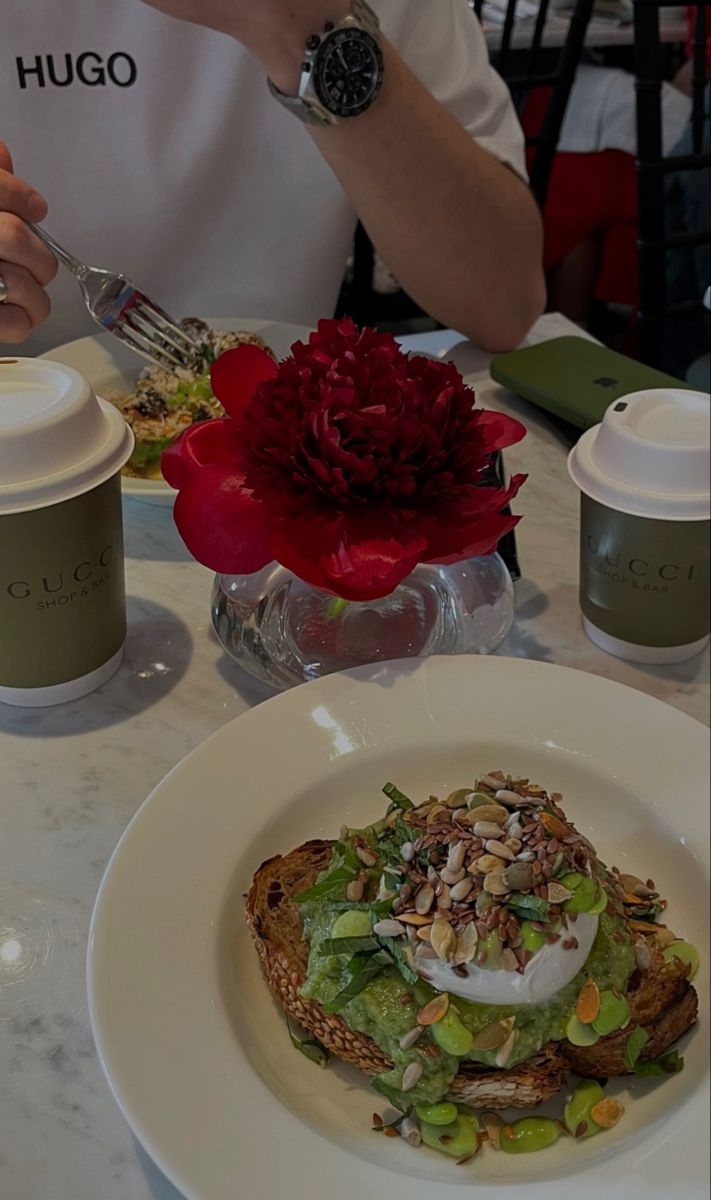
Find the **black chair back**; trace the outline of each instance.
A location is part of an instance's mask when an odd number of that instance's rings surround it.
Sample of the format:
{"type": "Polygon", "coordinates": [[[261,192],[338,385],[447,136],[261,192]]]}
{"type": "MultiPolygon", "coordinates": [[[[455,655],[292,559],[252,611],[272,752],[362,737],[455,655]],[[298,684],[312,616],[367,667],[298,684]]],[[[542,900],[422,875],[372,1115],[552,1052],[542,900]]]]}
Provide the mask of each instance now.
{"type": "MultiPolygon", "coordinates": [[[[581,57],[594,0],[576,0],[563,44],[556,52],[545,43],[545,31],[550,12],[550,0],[540,0],[529,44],[516,20],[517,0],[508,0],[499,43],[492,51],[492,62],[509,87],[519,116],[531,91],[538,88],[550,88],[551,92],[540,132],[527,137],[527,147],[535,147],[535,155],[530,170],[531,189],[540,207],[544,206],[555,155],[570,94],[581,57]]],[[[483,0],[470,0],[470,5],[481,19],[483,9],[483,0]]]]}
{"type": "Polygon", "coordinates": [[[696,0],[664,0],[664,7],[671,5],[696,9],[692,57],[693,69],[690,153],[664,154],[662,132],[662,61],[659,20],[661,4],[658,0],[634,0],[637,139],[639,296],[636,318],[636,356],[652,366],[665,365],[665,331],[671,318],[691,316],[702,311],[703,294],[711,279],[699,280],[699,296],[672,302],[668,295],[668,252],[708,245],[711,241],[711,229],[707,227],[668,229],[670,177],[679,172],[709,172],[705,185],[707,197],[711,180],[707,43],[710,27],[708,5],[696,0]]]}

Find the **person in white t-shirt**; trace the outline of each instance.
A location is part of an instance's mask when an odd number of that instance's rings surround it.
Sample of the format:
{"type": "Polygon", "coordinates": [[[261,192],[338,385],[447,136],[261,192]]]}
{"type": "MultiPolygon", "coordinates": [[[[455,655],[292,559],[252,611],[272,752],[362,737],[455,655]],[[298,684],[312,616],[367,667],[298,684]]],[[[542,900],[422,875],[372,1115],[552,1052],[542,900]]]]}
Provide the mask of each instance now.
{"type": "Polygon", "coordinates": [[[85,261],[123,271],[175,315],[251,316],[309,324],[333,311],[358,215],[393,272],[420,306],[491,351],[511,348],[523,337],[544,306],[540,219],[525,182],[523,139],[505,86],[489,65],[483,33],[465,0],[371,0],[375,14],[358,0],[61,0],[4,0],[0,52],[0,254],[0,344],[22,344],[29,354],[94,331],[74,282],[26,226],[45,219],[49,232],[85,261]]]}

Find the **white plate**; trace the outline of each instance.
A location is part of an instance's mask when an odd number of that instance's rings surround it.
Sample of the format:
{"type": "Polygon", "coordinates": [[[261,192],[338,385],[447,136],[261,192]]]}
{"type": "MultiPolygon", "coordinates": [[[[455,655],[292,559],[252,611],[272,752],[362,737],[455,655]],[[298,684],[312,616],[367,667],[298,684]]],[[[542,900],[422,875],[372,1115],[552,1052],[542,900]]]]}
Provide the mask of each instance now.
{"type": "MultiPolygon", "coordinates": [[[[293,1200],[434,1200],[468,1183],[479,1197],[525,1196],[533,1200],[608,1195],[628,1199],[706,1196],[708,973],[708,745],[705,727],[662,703],[605,679],[550,665],[516,659],[455,657],[377,665],[301,686],[248,712],[197,748],[159,785],[133,819],[112,858],[98,895],[89,941],[88,982],[91,1019],[100,1056],[119,1104],[139,1140],[189,1200],[231,1200],[252,1195],[293,1200]],[[669,922],[701,949],[702,1023],[685,1039],[686,1070],[663,1081],[635,1079],[625,1117],[615,1129],[581,1144],[566,1138],[544,1153],[516,1157],[486,1152],[467,1167],[369,1132],[370,1114],[383,1105],[356,1070],[337,1065],[323,1072],[292,1049],[280,1011],[270,998],[244,925],[242,896],[256,866],[312,837],[333,837],[342,824],[361,825],[383,814],[382,784],[390,778],[416,798],[463,784],[477,771],[498,767],[516,771],[564,793],[567,810],[608,862],[654,879],[670,901],[669,922]]],[[[625,1098],[629,1088],[619,1080],[610,1089],[625,1098]]]]}
{"type": "MultiPolygon", "coordinates": [[[[46,352],[42,357],[74,367],[86,377],[100,396],[114,391],[127,393],[132,391],[144,364],[142,359],[111,334],[99,334],[69,342],[46,352]]],[[[279,359],[287,356],[294,342],[307,338],[311,330],[307,326],[236,317],[232,318],[204,318],[217,332],[238,330],[258,333],[267,343],[279,359]]],[[[146,480],[125,476],[122,480],[122,490],[125,495],[147,502],[163,505],[172,505],[176,493],[162,480],[146,480]]]]}

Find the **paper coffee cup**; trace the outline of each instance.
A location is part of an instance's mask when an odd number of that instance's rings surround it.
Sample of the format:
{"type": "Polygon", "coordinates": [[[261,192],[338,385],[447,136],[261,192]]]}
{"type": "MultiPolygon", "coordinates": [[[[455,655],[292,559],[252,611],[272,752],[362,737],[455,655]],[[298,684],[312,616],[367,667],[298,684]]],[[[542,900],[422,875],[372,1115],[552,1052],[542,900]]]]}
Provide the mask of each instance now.
{"type": "Polygon", "coordinates": [[[50,705],[77,698],[104,683],[120,666],[126,634],[124,568],[120,470],[132,452],[134,436],[115,407],[96,397],[87,381],[74,369],[51,361],[4,357],[0,361],[0,702],[26,706],[50,705]]]}
{"type": "Polygon", "coordinates": [[[592,641],[608,652],[631,661],[657,664],[683,661],[701,652],[708,642],[710,615],[709,580],[709,469],[711,397],[695,391],[656,389],[622,396],[609,407],[601,423],[584,434],[568,458],[569,473],[581,491],[580,598],[584,629],[592,641]]]}

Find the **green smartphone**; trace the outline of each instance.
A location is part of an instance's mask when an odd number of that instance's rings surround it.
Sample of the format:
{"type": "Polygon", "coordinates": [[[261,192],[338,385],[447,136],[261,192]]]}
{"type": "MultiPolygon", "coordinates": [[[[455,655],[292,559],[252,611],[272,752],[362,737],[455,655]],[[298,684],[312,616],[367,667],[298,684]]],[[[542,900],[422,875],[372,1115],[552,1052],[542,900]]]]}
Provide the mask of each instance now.
{"type": "Polygon", "coordinates": [[[622,396],[636,391],[657,388],[688,388],[688,384],[587,339],[573,336],[565,336],[494,357],[490,369],[493,380],[520,396],[583,430],[599,423],[609,405],[622,396]]]}

